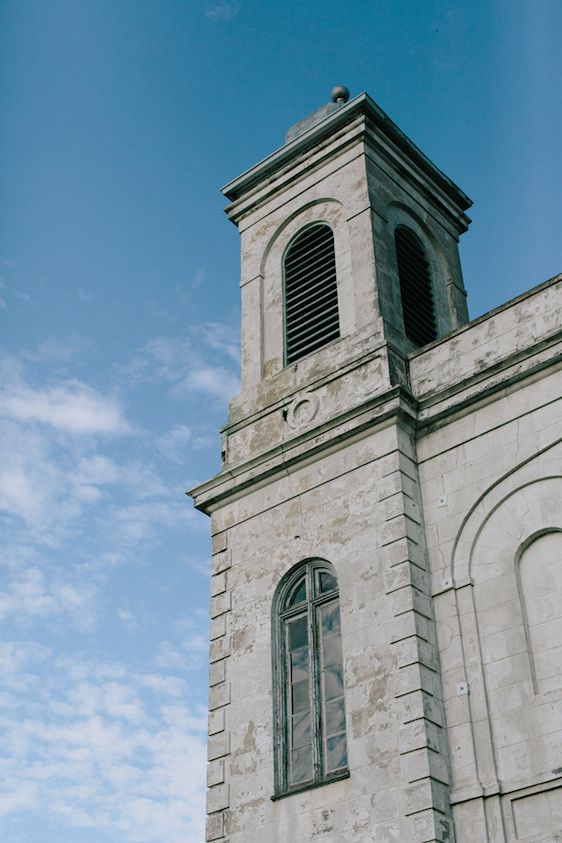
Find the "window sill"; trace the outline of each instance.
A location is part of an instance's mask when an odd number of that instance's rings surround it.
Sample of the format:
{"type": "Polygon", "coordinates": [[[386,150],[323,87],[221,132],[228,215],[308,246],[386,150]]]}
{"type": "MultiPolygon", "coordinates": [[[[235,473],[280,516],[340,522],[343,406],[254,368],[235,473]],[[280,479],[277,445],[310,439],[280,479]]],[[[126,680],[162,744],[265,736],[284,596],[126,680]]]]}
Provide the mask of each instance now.
{"type": "Polygon", "coordinates": [[[313,789],[319,788],[332,783],[346,779],[350,777],[350,772],[347,768],[319,781],[310,783],[307,783],[273,795],[271,797],[271,801],[277,801],[281,799],[313,789]]]}

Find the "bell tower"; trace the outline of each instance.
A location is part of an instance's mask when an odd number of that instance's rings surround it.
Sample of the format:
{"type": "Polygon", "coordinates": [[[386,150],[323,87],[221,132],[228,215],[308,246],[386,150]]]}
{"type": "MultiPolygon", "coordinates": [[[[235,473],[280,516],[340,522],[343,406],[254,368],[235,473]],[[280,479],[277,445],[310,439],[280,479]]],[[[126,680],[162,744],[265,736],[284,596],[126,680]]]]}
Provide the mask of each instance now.
{"type": "Polygon", "coordinates": [[[213,541],[211,615],[207,840],[222,843],[333,843],[348,838],[356,843],[397,840],[418,843],[454,840],[449,804],[449,766],[415,446],[417,404],[410,387],[409,357],[467,322],[466,298],[458,255],[458,238],[467,229],[470,200],[400,130],[366,93],[349,100],[348,89],[337,87],[331,102],[289,130],[284,146],[225,187],[229,216],[241,235],[242,389],[231,403],[224,435],[221,473],[192,492],[197,507],[211,516],[213,541]]]}
{"type": "Polygon", "coordinates": [[[436,339],[467,321],[466,299],[458,253],[458,239],[469,223],[465,213],[471,200],[423,155],[366,93],[346,103],[347,89],[335,88],[334,101],[289,130],[286,145],[223,189],[231,203],[226,211],[240,231],[242,275],[242,394],[231,410],[235,417],[289,396],[294,388],[301,389],[308,380],[340,372],[343,366],[361,358],[370,369],[369,388],[372,394],[397,384],[408,385],[406,355],[417,347],[415,326],[425,325],[428,339],[436,339]],[[331,228],[334,237],[339,323],[339,339],[290,367],[284,353],[285,253],[296,234],[321,221],[331,228]],[[403,249],[401,273],[396,238],[405,232],[414,245],[403,249]],[[424,287],[421,299],[412,291],[424,287]]]}

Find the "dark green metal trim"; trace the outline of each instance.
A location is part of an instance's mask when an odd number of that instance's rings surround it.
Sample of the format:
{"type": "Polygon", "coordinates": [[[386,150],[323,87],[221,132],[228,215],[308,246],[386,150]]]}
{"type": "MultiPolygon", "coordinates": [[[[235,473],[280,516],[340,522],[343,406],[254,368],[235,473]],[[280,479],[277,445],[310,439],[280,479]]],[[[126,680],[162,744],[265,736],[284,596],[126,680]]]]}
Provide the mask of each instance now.
{"type": "Polygon", "coordinates": [[[321,716],[322,706],[321,701],[319,647],[316,615],[320,606],[339,599],[339,588],[335,591],[314,597],[314,578],[317,570],[322,569],[331,573],[337,581],[337,575],[333,566],[326,560],[315,556],[302,561],[288,572],[278,586],[272,605],[272,676],[274,763],[274,799],[320,786],[350,776],[347,768],[324,775],[323,740],[321,716]],[[289,688],[285,634],[288,619],[306,613],[307,617],[311,656],[312,684],[311,710],[313,715],[313,780],[292,787],[288,784],[289,764],[288,700],[287,696],[289,688]],[[305,571],[307,583],[307,603],[283,609],[284,602],[297,581],[305,571]]]}
{"type": "Polygon", "coordinates": [[[270,797],[273,802],[305,791],[317,788],[339,781],[344,780],[350,777],[350,772],[348,768],[346,768],[330,775],[324,779],[313,783],[298,786],[288,790],[274,794],[270,797]]]}

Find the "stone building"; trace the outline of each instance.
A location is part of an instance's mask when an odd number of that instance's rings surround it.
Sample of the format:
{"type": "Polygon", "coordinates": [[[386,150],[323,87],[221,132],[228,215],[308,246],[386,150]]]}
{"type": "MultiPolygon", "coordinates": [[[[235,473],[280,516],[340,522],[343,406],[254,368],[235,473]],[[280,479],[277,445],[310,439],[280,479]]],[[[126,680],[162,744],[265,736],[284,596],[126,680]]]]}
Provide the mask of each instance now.
{"type": "Polygon", "coordinates": [[[212,516],[212,567],[207,840],[234,843],[371,843],[449,841],[460,843],[551,843],[562,840],[562,532],[561,275],[470,322],[458,253],[458,237],[467,229],[470,199],[419,150],[365,93],[347,102],[346,89],[335,89],[334,102],[291,129],[284,146],[225,187],[229,214],[241,234],[242,386],[223,432],[223,467],[218,475],[192,492],[197,507],[212,516]]]}

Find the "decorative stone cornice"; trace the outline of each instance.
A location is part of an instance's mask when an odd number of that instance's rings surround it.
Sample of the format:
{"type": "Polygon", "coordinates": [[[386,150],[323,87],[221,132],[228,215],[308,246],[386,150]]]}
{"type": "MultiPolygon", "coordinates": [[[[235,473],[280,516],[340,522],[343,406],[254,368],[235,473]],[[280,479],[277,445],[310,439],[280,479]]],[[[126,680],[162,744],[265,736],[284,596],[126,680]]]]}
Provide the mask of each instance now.
{"type": "Polygon", "coordinates": [[[449,179],[398,127],[391,119],[371,98],[367,93],[362,93],[305,132],[273,153],[249,170],[227,184],[223,189],[225,196],[233,202],[241,197],[258,184],[274,177],[278,171],[310,150],[318,147],[325,139],[351,123],[358,117],[363,116],[383,136],[404,153],[463,210],[467,210],[472,203],[468,196],[449,179]]]}
{"type": "Polygon", "coordinates": [[[300,465],[313,462],[328,451],[339,450],[351,440],[363,438],[375,429],[383,427],[401,418],[411,424],[415,424],[417,410],[415,401],[403,387],[396,386],[386,392],[350,409],[318,426],[304,430],[287,442],[281,442],[252,459],[230,467],[188,493],[194,498],[196,508],[209,514],[217,507],[244,494],[250,488],[254,490],[291,471],[300,465]]]}

